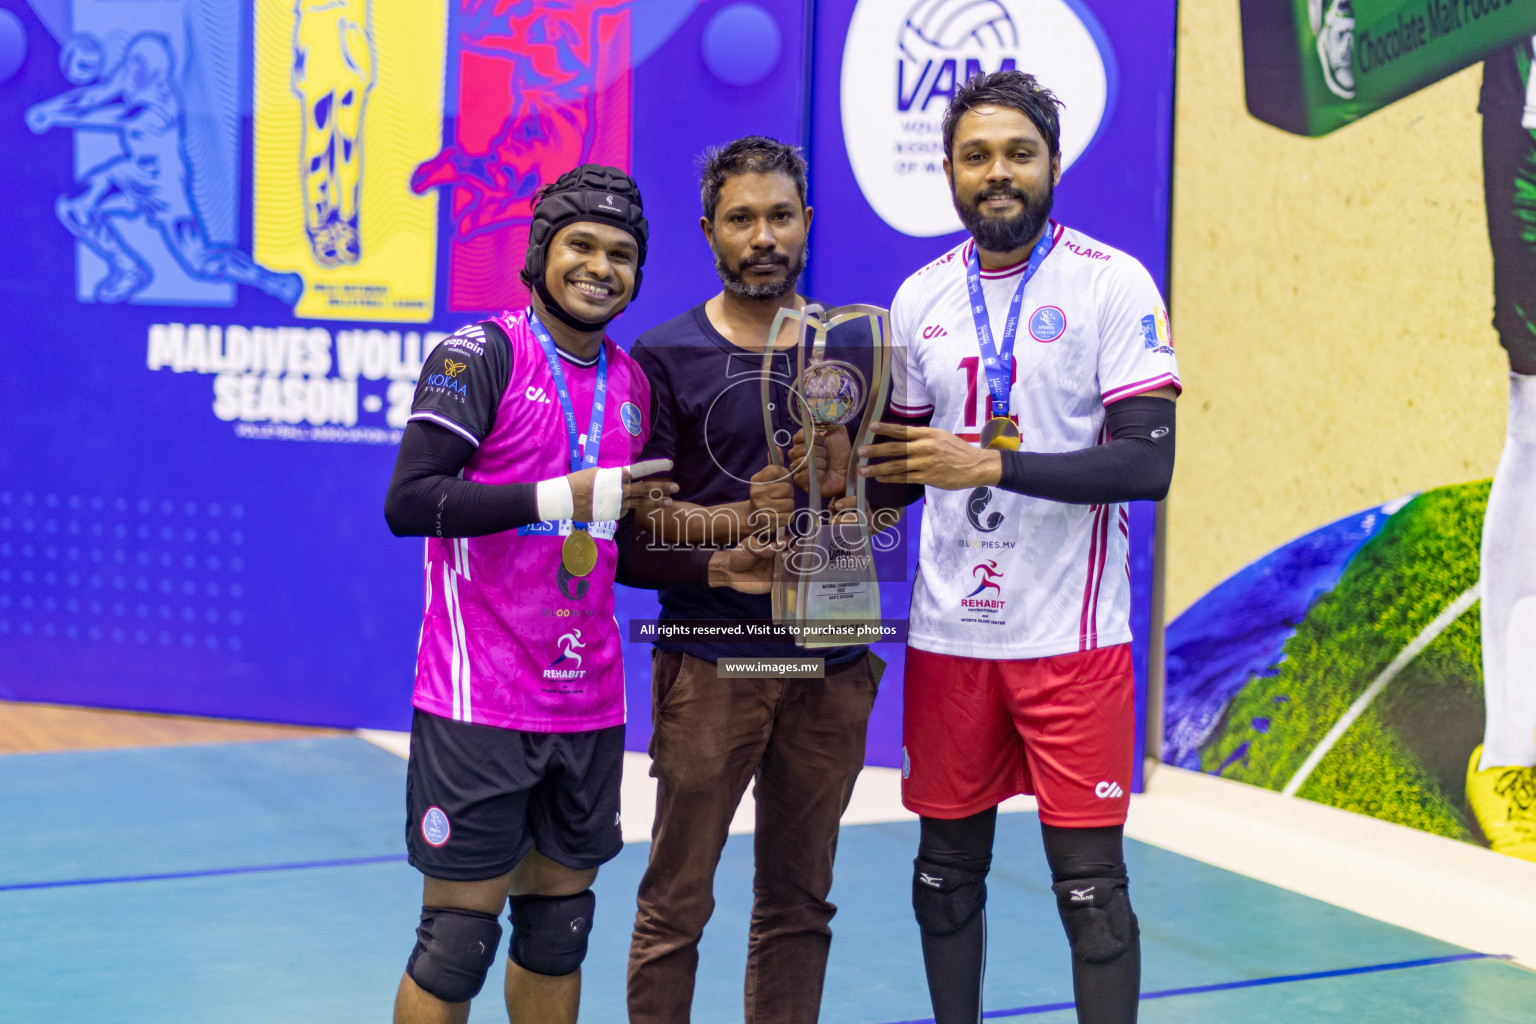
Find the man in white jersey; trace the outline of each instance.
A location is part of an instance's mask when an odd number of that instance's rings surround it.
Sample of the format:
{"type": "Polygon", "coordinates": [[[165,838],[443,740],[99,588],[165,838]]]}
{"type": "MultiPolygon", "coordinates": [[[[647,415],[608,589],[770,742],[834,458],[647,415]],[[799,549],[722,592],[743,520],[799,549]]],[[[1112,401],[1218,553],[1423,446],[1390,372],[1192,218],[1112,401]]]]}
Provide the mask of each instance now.
{"type": "MultiPolygon", "coordinates": [[[[535,198],[524,277],[534,293],[531,307],[468,326],[439,344],[425,363],[386,502],[386,518],[396,535],[426,536],[426,608],[418,654],[407,796],[409,860],[425,874],[421,924],[395,999],[395,1024],[462,1024],[498,950],[500,906],[509,903],[512,932],[504,987],[508,1015],[513,1024],[572,1024],[579,1006],[580,974],[596,902],[590,888],[598,867],[620,850],[619,792],[625,710],[620,640],[613,614],[613,584],[620,559],[618,519],[644,497],[664,502],[671,485],[630,481],[671,463],[635,464],[650,430],[650,388],[641,370],[603,331],[638,291],[648,235],[638,189],[626,173],[590,163],[562,176],[535,198]]],[[[732,561],[732,552],[691,552],[697,580],[733,586],[732,565],[766,569],[765,560],[732,561]]]]}
{"type": "Polygon", "coordinates": [[[865,447],[872,479],[926,485],[919,570],[913,593],[905,677],[903,801],[922,818],[913,896],[937,1024],[979,1021],[986,929],[984,910],[997,804],[1018,793],[1035,793],[1060,913],[1069,940],[1079,1021],[1103,1024],[1135,1020],[1141,957],[1121,846],[1132,770],[1134,727],[1126,500],[1163,498],[1173,471],[1174,400],[1180,389],[1165,309],[1151,276],[1134,258],[1048,219],[1060,167],[1058,101],[1028,74],[1005,71],[973,78],[956,93],[944,120],[945,163],[955,206],[972,237],[907,279],[891,307],[893,339],[906,353],[896,364],[892,409],[906,420],[880,428],[892,441],[865,447]]]}

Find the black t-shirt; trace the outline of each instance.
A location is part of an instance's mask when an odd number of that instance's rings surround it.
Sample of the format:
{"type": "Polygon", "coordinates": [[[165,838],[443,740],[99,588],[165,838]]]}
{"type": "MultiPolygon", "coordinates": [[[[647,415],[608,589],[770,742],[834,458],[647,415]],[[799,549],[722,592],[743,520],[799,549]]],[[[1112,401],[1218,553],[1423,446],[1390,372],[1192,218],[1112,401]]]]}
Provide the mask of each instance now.
{"type": "MultiPolygon", "coordinates": [[[[763,355],[733,345],[710,324],[703,303],[639,336],[630,353],[650,379],[653,398],[652,431],[642,458],[671,458],[675,464],[673,477],[679,486],[678,500],[708,506],[745,501],[750,497],[750,478],[770,462],[762,399],[763,355]]],[[[688,587],[659,590],[663,620],[772,621],[771,597],[748,595],[730,589],[688,587]]],[[[865,646],[806,650],[791,642],[713,643],[698,641],[658,640],[655,646],[704,658],[822,656],[829,665],[844,663],[864,654],[865,646]]],[[[775,353],[770,379],[773,429],[783,449],[799,428],[789,413],[789,387],[795,376],[791,353],[775,353]]],[[[868,380],[870,369],[869,321],[860,319],[840,326],[828,334],[827,354],[856,365],[868,380]]]]}

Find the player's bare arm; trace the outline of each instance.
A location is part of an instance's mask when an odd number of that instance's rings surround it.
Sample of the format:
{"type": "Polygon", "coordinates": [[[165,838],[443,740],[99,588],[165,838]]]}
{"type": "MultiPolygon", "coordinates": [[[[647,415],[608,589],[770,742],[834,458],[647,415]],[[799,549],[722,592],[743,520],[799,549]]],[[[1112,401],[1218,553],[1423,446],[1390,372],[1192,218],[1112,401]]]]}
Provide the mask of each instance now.
{"type": "Polygon", "coordinates": [[[949,491],[997,484],[1001,477],[1001,452],[981,449],[942,429],[890,423],[876,423],[876,435],[895,439],[887,442],[860,447],[860,457],[881,460],[859,468],[861,475],[880,482],[934,486],[949,491]]]}
{"type": "Polygon", "coordinates": [[[785,548],[785,539],[781,536],[759,536],[749,535],[734,548],[714,552],[709,563],[709,585],[713,587],[730,587],[742,593],[755,594],[770,593],[773,575],[774,556],[785,548]]]}

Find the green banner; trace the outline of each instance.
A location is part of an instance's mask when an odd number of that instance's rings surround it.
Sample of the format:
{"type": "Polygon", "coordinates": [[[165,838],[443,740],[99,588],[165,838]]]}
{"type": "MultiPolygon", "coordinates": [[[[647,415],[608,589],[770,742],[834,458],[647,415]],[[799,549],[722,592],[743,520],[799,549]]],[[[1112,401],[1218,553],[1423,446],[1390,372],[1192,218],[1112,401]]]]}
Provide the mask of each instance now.
{"type": "Polygon", "coordinates": [[[1243,49],[1247,108],[1254,117],[1285,130],[1307,136],[1320,136],[1337,129],[1536,33],[1536,0],[1241,0],[1243,49]]]}

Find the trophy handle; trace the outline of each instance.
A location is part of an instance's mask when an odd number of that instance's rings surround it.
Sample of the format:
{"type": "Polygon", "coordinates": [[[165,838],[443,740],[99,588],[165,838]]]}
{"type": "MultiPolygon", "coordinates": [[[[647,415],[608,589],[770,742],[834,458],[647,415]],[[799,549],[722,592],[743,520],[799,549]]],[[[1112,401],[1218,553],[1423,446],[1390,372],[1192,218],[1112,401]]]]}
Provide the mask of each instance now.
{"type": "MultiPolygon", "coordinates": [[[[853,452],[874,441],[873,425],[885,410],[890,394],[893,358],[891,350],[888,311],[876,306],[859,304],[840,307],[831,311],[826,322],[827,332],[844,322],[860,318],[868,318],[872,339],[870,393],[865,404],[865,411],[852,443],[853,452]]],[[[859,513],[868,523],[869,517],[866,495],[866,478],[857,472],[857,465],[850,465],[854,471],[848,475],[845,496],[855,497],[859,513]]]]}
{"type": "Polygon", "coordinates": [[[787,320],[798,320],[803,335],[805,312],[782,307],[777,313],[771,326],[762,357],[760,376],[760,403],[771,465],[781,467],[785,465],[783,454],[774,440],[775,431],[772,413],[772,398],[773,358],[783,326],[787,320]]]}
{"type": "MultiPolygon", "coordinates": [[[[804,313],[781,307],[772,323],[764,350],[760,376],[760,401],[770,464],[781,468],[785,466],[784,456],[774,439],[775,433],[773,418],[773,358],[782,329],[788,320],[799,319],[803,331],[804,313]]],[[[773,580],[770,589],[772,615],[775,622],[781,624],[792,620],[793,612],[791,596],[789,592],[790,581],[784,552],[779,552],[774,559],[773,580]]]]}
{"type": "MultiPolygon", "coordinates": [[[[806,332],[812,330],[816,339],[822,339],[825,333],[810,326],[824,310],[818,303],[807,303],[800,311],[781,307],[772,323],[764,350],[760,381],[760,399],[770,464],[788,470],[785,454],[776,442],[772,405],[773,358],[788,321],[797,321],[798,329],[794,342],[796,359],[793,380],[798,380],[804,370],[806,357],[806,332]]],[[[772,613],[776,623],[793,623],[798,617],[798,610],[805,607],[806,580],[801,574],[793,572],[787,564],[788,552],[782,552],[775,557],[774,578],[771,588],[772,613]]],[[[809,467],[812,501],[819,508],[815,495],[817,484],[815,466],[813,460],[809,467]]],[[[818,518],[813,509],[813,531],[818,518]]]]}
{"type": "MultiPolygon", "coordinates": [[[[878,583],[868,534],[872,524],[866,494],[866,480],[856,470],[861,461],[852,461],[844,495],[855,498],[855,521],[823,523],[819,514],[815,516],[812,534],[805,546],[830,559],[822,570],[802,575],[798,581],[793,621],[825,620],[850,624],[877,623],[881,614],[878,583]]],[[[812,351],[813,362],[825,361],[829,333],[842,323],[868,317],[871,334],[870,378],[865,383],[864,409],[853,438],[854,451],[873,440],[873,425],[881,418],[889,399],[892,364],[888,311],[872,305],[850,305],[827,310],[817,322],[817,342],[812,351]]],[[[796,641],[801,648],[812,649],[845,645],[848,640],[832,636],[811,637],[803,633],[796,641]]],[[[812,503],[819,510],[818,496],[813,492],[812,503]]]]}
{"type": "MultiPolygon", "coordinates": [[[[801,331],[797,349],[797,360],[796,381],[804,380],[806,367],[824,361],[827,331],[821,324],[819,318],[823,312],[823,307],[816,303],[807,303],[801,322],[801,331]],[[809,340],[806,332],[811,332],[809,340]]],[[[813,533],[819,529],[820,498],[818,477],[814,459],[808,458],[807,462],[809,503],[811,528],[813,533]]],[[[807,414],[807,421],[802,428],[806,434],[806,445],[808,454],[812,446],[814,429],[807,414]]]]}
{"type": "MultiPolygon", "coordinates": [[[[797,355],[795,381],[803,381],[807,365],[813,365],[824,358],[826,332],[819,319],[825,309],[818,303],[806,303],[800,323],[800,333],[797,343],[797,355]]],[[[806,434],[808,508],[807,531],[804,537],[792,539],[791,546],[812,547],[819,543],[822,526],[821,515],[820,487],[815,461],[809,454],[813,441],[814,428],[807,413],[802,429],[806,434]]],[[[803,573],[795,573],[794,600],[790,608],[792,621],[799,623],[804,621],[812,578],[803,573]]]]}

